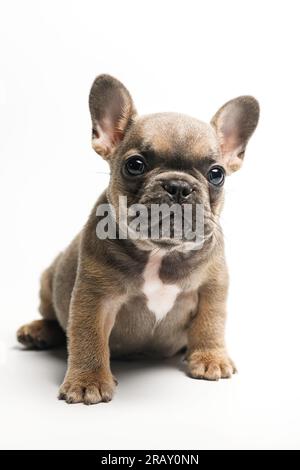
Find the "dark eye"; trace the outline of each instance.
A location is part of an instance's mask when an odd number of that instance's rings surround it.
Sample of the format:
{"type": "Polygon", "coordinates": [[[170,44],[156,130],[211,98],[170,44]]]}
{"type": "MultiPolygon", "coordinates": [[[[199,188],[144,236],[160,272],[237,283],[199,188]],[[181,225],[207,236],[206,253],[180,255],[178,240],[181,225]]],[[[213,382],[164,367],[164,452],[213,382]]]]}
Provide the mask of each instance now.
{"type": "Polygon", "coordinates": [[[215,186],[219,186],[219,187],[223,185],[225,178],[225,171],[222,167],[216,166],[212,168],[211,168],[208,173],[207,176],[208,181],[213,185],[215,186]]]}
{"type": "Polygon", "coordinates": [[[126,163],[125,166],[127,173],[132,176],[136,176],[141,175],[145,172],[146,168],[146,167],[145,163],[143,159],[140,155],[136,155],[129,158],[126,163]]]}

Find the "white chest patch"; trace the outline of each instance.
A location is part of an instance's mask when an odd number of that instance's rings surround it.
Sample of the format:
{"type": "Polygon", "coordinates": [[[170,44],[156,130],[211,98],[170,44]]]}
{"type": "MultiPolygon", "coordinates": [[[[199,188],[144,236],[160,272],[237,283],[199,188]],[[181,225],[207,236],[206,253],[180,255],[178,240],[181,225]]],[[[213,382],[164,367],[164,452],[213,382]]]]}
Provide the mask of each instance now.
{"type": "Polygon", "coordinates": [[[166,284],[162,282],[159,276],[159,272],[164,254],[159,253],[157,254],[151,254],[143,272],[144,283],[143,288],[143,292],[147,298],[147,305],[150,311],[154,313],[157,321],[162,320],[167,313],[171,310],[175,302],[177,296],[181,289],[174,284],[166,284]]]}

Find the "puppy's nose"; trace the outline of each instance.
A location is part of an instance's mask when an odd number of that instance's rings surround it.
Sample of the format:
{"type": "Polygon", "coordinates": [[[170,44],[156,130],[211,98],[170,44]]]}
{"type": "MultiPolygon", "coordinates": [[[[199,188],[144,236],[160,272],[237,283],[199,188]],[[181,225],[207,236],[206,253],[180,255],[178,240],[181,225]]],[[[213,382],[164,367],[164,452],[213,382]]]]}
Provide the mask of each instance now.
{"type": "Polygon", "coordinates": [[[165,181],[161,184],[166,191],[172,198],[175,202],[181,202],[187,199],[188,196],[192,193],[193,189],[191,185],[187,182],[182,180],[167,180],[169,181],[165,181]]]}

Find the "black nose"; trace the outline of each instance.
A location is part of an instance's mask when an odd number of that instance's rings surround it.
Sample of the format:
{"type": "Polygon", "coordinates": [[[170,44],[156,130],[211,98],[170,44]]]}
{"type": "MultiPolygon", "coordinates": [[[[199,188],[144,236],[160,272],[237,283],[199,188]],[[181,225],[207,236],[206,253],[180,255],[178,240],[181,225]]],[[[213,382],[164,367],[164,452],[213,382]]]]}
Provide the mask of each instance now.
{"type": "Polygon", "coordinates": [[[181,180],[170,180],[162,182],[162,185],[169,195],[171,195],[173,200],[177,202],[181,202],[187,199],[188,196],[192,193],[193,189],[189,183],[185,181],[181,180]]]}

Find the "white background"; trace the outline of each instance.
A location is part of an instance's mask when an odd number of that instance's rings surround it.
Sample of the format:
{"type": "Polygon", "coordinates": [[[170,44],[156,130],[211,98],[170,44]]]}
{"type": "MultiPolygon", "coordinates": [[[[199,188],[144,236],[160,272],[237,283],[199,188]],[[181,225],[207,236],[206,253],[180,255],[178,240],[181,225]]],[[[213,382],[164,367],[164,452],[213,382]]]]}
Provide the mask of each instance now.
{"type": "Polygon", "coordinates": [[[0,448],[61,448],[136,449],[300,448],[299,374],[300,370],[299,267],[299,195],[300,173],[299,137],[299,47],[300,43],[298,1],[195,1],[89,1],[30,1],[0,1],[0,202],[1,206],[0,283],[0,448]],[[227,180],[227,195],[223,221],[231,280],[227,337],[229,349],[241,372],[232,380],[213,383],[193,380],[186,377],[179,359],[149,363],[113,363],[112,367],[120,382],[114,402],[88,407],[82,405],[70,406],[56,400],[58,387],[63,378],[66,364],[63,352],[25,352],[16,345],[15,330],[22,324],[37,317],[39,274],[82,227],[97,197],[108,181],[108,166],[90,148],[90,121],[87,102],[90,85],[98,73],[109,73],[121,79],[133,94],[139,112],[180,111],[208,120],[225,101],[240,94],[253,94],[261,103],[261,118],[258,128],[249,145],[243,169],[227,180]]]}

